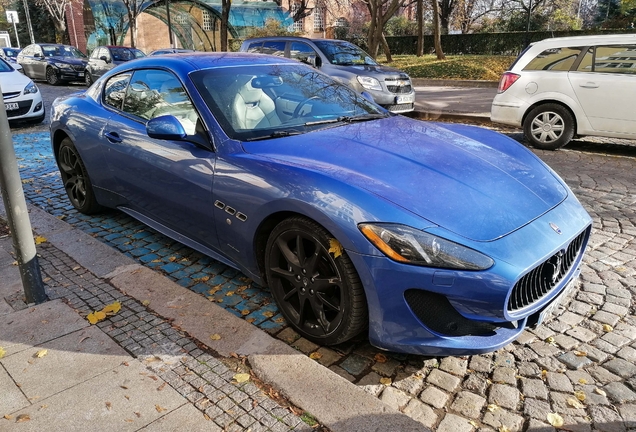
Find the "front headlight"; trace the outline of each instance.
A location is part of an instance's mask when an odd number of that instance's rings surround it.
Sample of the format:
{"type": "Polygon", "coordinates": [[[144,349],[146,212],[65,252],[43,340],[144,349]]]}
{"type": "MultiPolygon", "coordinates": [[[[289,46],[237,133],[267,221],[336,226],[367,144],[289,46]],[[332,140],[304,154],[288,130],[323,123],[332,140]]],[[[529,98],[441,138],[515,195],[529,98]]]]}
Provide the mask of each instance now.
{"type": "Polygon", "coordinates": [[[467,270],[484,270],[494,266],[494,261],[489,257],[479,252],[456,243],[405,225],[376,223],[365,223],[358,226],[368,240],[387,256],[397,262],[428,267],[467,270]]]}
{"type": "Polygon", "coordinates": [[[25,87],[25,88],[23,92],[24,95],[30,94],[34,94],[38,92],[38,89],[36,85],[32,82],[25,87]]]}
{"type": "Polygon", "coordinates": [[[64,63],[55,62],[54,65],[59,68],[62,69],[71,69],[72,67],[71,65],[64,63]]]}
{"type": "Polygon", "coordinates": [[[380,82],[376,79],[371,77],[361,76],[357,76],[358,81],[365,89],[381,91],[382,89],[380,82]]]}

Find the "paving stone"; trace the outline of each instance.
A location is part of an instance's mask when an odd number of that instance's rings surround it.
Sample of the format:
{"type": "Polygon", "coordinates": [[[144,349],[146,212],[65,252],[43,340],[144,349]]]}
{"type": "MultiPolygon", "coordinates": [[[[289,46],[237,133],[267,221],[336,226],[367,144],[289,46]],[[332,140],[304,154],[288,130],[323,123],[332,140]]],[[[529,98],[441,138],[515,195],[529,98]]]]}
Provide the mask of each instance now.
{"type": "Polygon", "coordinates": [[[596,312],[592,317],[592,319],[599,322],[604,324],[608,324],[612,326],[614,326],[619,322],[620,318],[620,316],[610,313],[601,310],[601,311],[596,312]]]}
{"type": "Polygon", "coordinates": [[[619,350],[619,348],[612,344],[602,339],[597,339],[590,343],[594,346],[605,353],[614,354],[619,350]]]}
{"type": "Polygon", "coordinates": [[[536,398],[540,399],[547,400],[548,396],[548,389],[542,380],[538,379],[532,379],[522,378],[521,381],[522,394],[523,394],[525,398],[536,398]]]}
{"type": "Polygon", "coordinates": [[[636,363],[636,349],[628,346],[624,347],[616,353],[617,356],[632,363],[636,363]]]}
{"type": "Polygon", "coordinates": [[[420,396],[420,400],[436,408],[443,408],[449,400],[450,396],[446,393],[436,387],[430,386],[423,390],[420,396]]]}
{"type": "Polygon", "coordinates": [[[550,404],[546,401],[539,400],[531,398],[526,398],[524,401],[524,407],[523,412],[525,416],[542,420],[546,419],[548,414],[552,412],[550,404]]]}
{"type": "MultiPolygon", "coordinates": [[[[515,359],[513,354],[501,350],[494,353],[494,367],[515,367],[515,359]]],[[[539,331],[545,327],[540,326],[532,332],[539,331]]]]}
{"type": "Polygon", "coordinates": [[[345,370],[339,366],[335,365],[330,366],[328,369],[334,372],[338,375],[342,377],[351,382],[354,382],[356,379],[356,377],[350,374],[345,370]]]}
{"type": "Polygon", "coordinates": [[[608,397],[615,402],[619,403],[636,402],[636,394],[623,384],[619,382],[611,382],[603,387],[603,389],[607,394],[608,397]]]}
{"type": "Polygon", "coordinates": [[[597,334],[588,329],[581,327],[574,327],[566,332],[566,334],[571,336],[583,342],[589,342],[597,338],[597,334]]]}
{"type": "Polygon", "coordinates": [[[522,345],[526,345],[534,342],[537,340],[537,336],[533,334],[528,331],[525,331],[521,333],[521,334],[516,340],[515,342],[522,345]]]}
{"type": "Polygon", "coordinates": [[[385,386],[380,383],[381,376],[374,372],[370,372],[370,373],[361,378],[357,383],[357,385],[363,388],[366,392],[371,394],[375,396],[379,396],[382,391],[384,390],[385,386]]]}
{"type": "Polygon", "coordinates": [[[595,362],[600,363],[606,360],[609,356],[608,354],[602,351],[597,348],[587,344],[583,344],[578,347],[577,351],[586,352],[586,357],[595,362]]]}
{"type": "Polygon", "coordinates": [[[380,400],[387,404],[389,406],[399,411],[406,406],[411,399],[409,395],[395,388],[391,387],[387,387],[380,395],[380,400]]]}
{"type": "Polygon", "coordinates": [[[487,410],[482,422],[500,431],[503,427],[512,432],[521,431],[522,429],[524,420],[522,416],[516,414],[502,409],[497,409],[492,412],[487,410]]]}
{"type": "Polygon", "coordinates": [[[437,432],[471,432],[474,428],[467,419],[453,414],[447,413],[440,423],[437,428],[437,432]]]}
{"type": "Polygon", "coordinates": [[[401,363],[394,359],[387,359],[387,362],[375,362],[372,366],[372,370],[383,376],[388,377],[393,376],[395,372],[401,363]]]}
{"type": "Polygon", "coordinates": [[[317,360],[322,366],[328,367],[332,365],[341,360],[342,356],[335,351],[326,347],[320,347],[316,352],[320,354],[320,356],[317,360]]]}
{"type": "Polygon", "coordinates": [[[621,347],[629,343],[630,339],[620,335],[614,332],[610,332],[610,333],[605,334],[601,339],[617,347],[621,347]]]}
{"type": "Polygon", "coordinates": [[[345,359],[339,366],[350,374],[354,376],[360,375],[363,372],[373,364],[371,360],[365,357],[356,354],[352,354],[345,359]]]}
{"type": "Polygon", "coordinates": [[[519,391],[515,388],[507,385],[499,384],[492,384],[489,395],[488,402],[505,408],[516,409],[518,403],[521,395],[519,391]]]}
{"type": "MultiPolygon", "coordinates": [[[[568,311],[567,311],[557,318],[561,321],[571,326],[571,327],[575,327],[583,321],[585,320],[585,316],[582,316],[579,314],[568,311]]],[[[581,315],[585,315],[585,312],[584,314],[581,315]]]]}
{"type": "Polygon", "coordinates": [[[528,431],[537,432],[556,432],[555,428],[548,424],[532,418],[528,423],[528,431]]]}
{"type": "Polygon", "coordinates": [[[576,397],[571,393],[550,392],[550,401],[553,411],[562,415],[567,415],[575,417],[582,417],[586,416],[586,411],[582,408],[575,408],[571,405],[569,401],[576,397]]]}
{"type": "Polygon", "coordinates": [[[407,415],[417,421],[418,421],[428,428],[432,428],[437,422],[438,416],[432,408],[425,404],[415,399],[411,399],[403,411],[407,415]]]}
{"type": "Polygon", "coordinates": [[[532,362],[522,362],[519,366],[519,375],[526,377],[536,377],[540,375],[541,374],[541,370],[537,364],[532,362]]]}
{"type": "Polygon", "coordinates": [[[628,378],[636,376],[636,365],[633,364],[625,360],[618,358],[616,358],[603,364],[603,367],[612,372],[624,378],[628,378]]]}
{"type": "Polygon", "coordinates": [[[457,396],[451,406],[451,409],[464,416],[470,418],[477,418],[486,402],[485,398],[470,392],[462,391],[457,396]]]}
{"type": "Polygon", "coordinates": [[[618,409],[624,421],[627,428],[632,429],[636,428],[636,404],[626,404],[624,405],[619,405],[618,409]]]}
{"type": "Polygon", "coordinates": [[[571,432],[592,432],[592,428],[591,426],[589,417],[578,417],[567,415],[563,415],[564,425],[560,430],[563,429],[567,430],[571,432]]]}
{"type": "Polygon", "coordinates": [[[548,385],[551,390],[563,392],[570,393],[574,391],[571,383],[568,377],[564,374],[548,372],[546,376],[548,385]]]}
{"type": "Polygon", "coordinates": [[[574,386],[581,385],[591,385],[595,384],[593,377],[588,373],[584,371],[578,370],[567,370],[566,374],[574,386]]]}
{"type": "Polygon", "coordinates": [[[486,389],[488,385],[488,383],[485,379],[481,377],[476,374],[470,374],[465,380],[463,384],[463,388],[469,391],[474,392],[478,394],[485,394],[486,389]]]}
{"type": "Polygon", "coordinates": [[[512,385],[516,385],[516,371],[514,368],[506,367],[496,367],[493,373],[492,381],[496,383],[508,384],[512,385]]]}
{"type": "Polygon", "coordinates": [[[604,406],[593,406],[589,408],[590,416],[593,421],[594,429],[598,431],[607,432],[622,432],[626,431],[625,425],[620,415],[616,411],[604,406]]]}
{"type": "Polygon", "coordinates": [[[410,395],[415,397],[421,392],[425,385],[424,381],[420,376],[416,375],[409,375],[404,378],[396,379],[393,384],[394,387],[410,395]]]}
{"type": "Polygon", "coordinates": [[[476,356],[472,356],[469,364],[469,368],[474,371],[479,372],[489,373],[492,369],[493,363],[491,356],[478,355],[474,355],[476,356]]]}
{"type": "Polygon", "coordinates": [[[427,378],[427,382],[438,386],[445,390],[449,391],[453,391],[457,388],[461,381],[459,378],[437,369],[433,369],[427,378]]]}
{"type": "Polygon", "coordinates": [[[592,364],[593,362],[585,356],[578,356],[572,352],[568,352],[558,357],[559,360],[571,369],[580,369],[592,364]]]}
{"type": "Polygon", "coordinates": [[[616,315],[620,316],[618,317],[623,317],[629,313],[629,308],[627,307],[612,303],[606,301],[603,305],[601,309],[601,311],[616,315]]]}
{"type": "Polygon", "coordinates": [[[593,385],[585,385],[578,387],[577,391],[583,391],[586,396],[585,400],[585,404],[589,406],[592,405],[609,405],[610,403],[607,397],[603,394],[599,394],[599,390],[602,392],[597,386],[593,385]]]}
{"type": "Polygon", "coordinates": [[[553,356],[559,353],[559,349],[553,345],[542,341],[539,341],[529,345],[532,350],[540,357],[548,357],[553,356]]]}
{"type": "Polygon", "coordinates": [[[572,337],[568,336],[564,334],[559,334],[554,337],[556,343],[561,347],[566,350],[569,350],[575,347],[580,344],[580,341],[572,337]]]}
{"type": "Polygon", "coordinates": [[[316,351],[319,347],[320,346],[304,338],[299,338],[291,345],[300,351],[306,354],[310,354],[312,352],[316,351]]]}
{"type": "Polygon", "coordinates": [[[457,357],[444,357],[440,363],[439,369],[450,373],[456,375],[463,375],[466,373],[468,362],[468,360],[457,357]]]}

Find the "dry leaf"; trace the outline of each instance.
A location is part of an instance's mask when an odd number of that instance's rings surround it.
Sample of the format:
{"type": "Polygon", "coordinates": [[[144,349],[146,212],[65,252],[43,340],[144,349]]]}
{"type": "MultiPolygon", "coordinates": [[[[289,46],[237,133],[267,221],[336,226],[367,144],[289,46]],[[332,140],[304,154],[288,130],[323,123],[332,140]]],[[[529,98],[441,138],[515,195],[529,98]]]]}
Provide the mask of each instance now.
{"type": "Polygon", "coordinates": [[[256,319],[254,318],[249,318],[245,320],[249,323],[254,323],[256,319]]]}
{"type": "Polygon", "coordinates": [[[602,327],[605,332],[611,332],[613,331],[613,327],[611,325],[607,324],[603,324],[603,326],[602,327]]]}
{"type": "Polygon", "coordinates": [[[41,236],[36,236],[34,240],[35,240],[35,244],[38,245],[43,243],[47,241],[47,239],[45,237],[41,236]]]}
{"type": "Polygon", "coordinates": [[[587,384],[587,380],[583,378],[580,378],[579,381],[579,383],[584,385],[587,384]]]}
{"type": "Polygon", "coordinates": [[[105,319],[106,318],[106,314],[104,312],[100,311],[95,311],[86,317],[89,322],[89,323],[94,324],[105,319]]]}
{"type": "Polygon", "coordinates": [[[558,414],[556,413],[548,413],[547,418],[548,422],[555,428],[559,428],[563,426],[564,422],[563,418],[558,414]]]}
{"type": "Polygon", "coordinates": [[[584,405],[578,400],[574,398],[568,398],[567,400],[567,404],[572,407],[577,409],[581,409],[584,408],[584,405]]]}
{"type": "Polygon", "coordinates": [[[230,296],[234,295],[234,291],[230,291],[226,293],[225,296],[230,296]]]}
{"type": "Polygon", "coordinates": [[[498,428],[498,431],[501,432],[510,432],[510,431],[507,426],[503,425],[498,428]]]}
{"type": "Polygon", "coordinates": [[[29,421],[31,420],[29,415],[27,414],[21,414],[16,417],[16,423],[19,423],[29,421]]]}
{"type": "Polygon", "coordinates": [[[157,389],[157,391],[162,391],[165,387],[167,383],[165,381],[164,383],[160,385],[157,389]]]}
{"type": "Polygon", "coordinates": [[[130,423],[134,422],[134,420],[130,419],[125,419],[125,422],[129,422],[130,423]]]}
{"type": "Polygon", "coordinates": [[[470,422],[469,420],[469,425],[470,423],[473,427],[478,428],[479,426],[477,422],[473,420],[471,420],[470,422]]]}
{"type": "Polygon", "coordinates": [[[312,352],[309,356],[310,359],[317,360],[321,358],[322,356],[322,354],[318,352],[312,352]]]}
{"type": "Polygon", "coordinates": [[[222,337],[218,334],[214,334],[210,336],[210,339],[213,340],[220,340],[221,338],[222,337]]]}
{"type": "Polygon", "coordinates": [[[141,417],[141,413],[139,412],[134,412],[134,413],[139,419],[141,417]]]}
{"type": "Polygon", "coordinates": [[[329,247],[330,245],[328,252],[333,254],[334,258],[337,258],[342,255],[343,249],[342,245],[341,244],[337,239],[333,238],[329,240],[329,247]]]}
{"type": "Polygon", "coordinates": [[[606,392],[605,391],[598,388],[595,388],[594,392],[602,396],[606,396],[606,392]]]}
{"type": "Polygon", "coordinates": [[[582,357],[587,355],[587,352],[575,350],[574,352],[575,356],[582,357]]]}
{"type": "Polygon", "coordinates": [[[242,310],[241,313],[242,316],[245,316],[250,314],[250,311],[248,310],[242,310]]]}
{"type": "Polygon", "coordinates": [[[41,358],[47,355],[48,354],[48,350],[46,349],[41,349],[35,353],[34,357],[39,358],[41,358]]]}
{"type": "Polygon", "coordinates": [[[117,301],[104,307],[102,310],[103,313],[107,314],[109,313],[114,314],[118,313],[121,309],[121,302],[117,301]]]}
{"type": "Polygon", "coordinates": [[[268,318],[270,318],[274,316],[274,313],[271,311],[266,311],[263,313],[263,317],[264,316],[268,318]]]}
{"type": "Polygon", "coordinates": [[[108,410],[110,411],[112,407],[112,403],[110,402],[105,402],[105,405],[107,409],[108,410]]]}
{"type": "Polygon", "coordinates": [[[391,378],[390,378],[385,377],[380,379],[380,383],[387,386],[392,384],[392,382],[391,378]]]}
{"type": "Polygon", "coordinates": [[[250,375],[246,373],[245,373],[234,374],[233,379],[238,383],[242,383],[250,380],[250,375]]]}
{"type": "Polygon", "coordinates": [[[583,401],[586,399],[586,395],[584,391],[575,391],[574,394],[578,400],[583,401]]]}
{"type": "Polygon", "coordinates": [[[547,375],[547,370],[542,370],[541,375],[543,376],[541,377],[546,377],[547,375]]]}
{"type": "Polygon", "coordinates": [[[0,347],[0,359],[2,359],[6,354],[6,350],[5,352],[4,348],[0,347]]]}
{"type": "Polygon", "coordinates": [[[500,407],[495,404],[490,404],[487,406],[487,410],[491,412],[494,412],[499,409],[499,408],[500,407]]]}
{"type": "Polygon", "coordinates": [[[375,361],[379,363],[385,363],[387,362],[387,358],[384,354],[380,353],[377,353],[374,357],[375,361]]]}
{"type": "Polygon", "coordinates": [[[4,416],[5,419],[10,420],[14,417],[10,416],[12,415],[6,414],[4,416]]]}
{"type": "Polygon", "coordinates": [[[552,336],[547,338],[546,337],[545,342],[546,342],[550,344],[556,343],[555,342],[554,336],[553,338],[552,336]]]}
{"type": "Polygon", "coordinates": [[[143,300],[142,303],[142,305],[147,306],[150,304],[150,300],[143,300]]]}
{"type": "Polygon", "coordinates": [[[156,411],[160,413],[164,411],[165,411],[167,410],[159,405],[155,405],[155,407],[156,411]]]}

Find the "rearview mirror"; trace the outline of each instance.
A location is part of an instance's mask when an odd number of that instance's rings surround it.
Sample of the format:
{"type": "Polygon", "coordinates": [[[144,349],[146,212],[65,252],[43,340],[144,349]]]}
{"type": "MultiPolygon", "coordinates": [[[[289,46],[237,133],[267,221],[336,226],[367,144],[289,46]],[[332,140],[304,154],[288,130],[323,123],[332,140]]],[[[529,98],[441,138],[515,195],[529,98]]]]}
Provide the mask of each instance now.
{"type": "Polygon", "coordinates": [[[146,131],[149,137],[164,140],[183,140],[187,135],[183,126],[176,117],[169,115],[165,115],[163,116],[155,117],[147,122],[146,127],[146,131]]]}

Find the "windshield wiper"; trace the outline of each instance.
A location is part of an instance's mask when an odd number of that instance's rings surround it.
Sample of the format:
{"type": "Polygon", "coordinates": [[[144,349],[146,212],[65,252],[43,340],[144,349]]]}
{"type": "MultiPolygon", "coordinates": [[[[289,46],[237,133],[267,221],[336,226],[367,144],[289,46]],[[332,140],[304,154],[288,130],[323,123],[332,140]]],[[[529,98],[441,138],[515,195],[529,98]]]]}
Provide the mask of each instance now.
{"type": "Polygon", "coordinates": [[[309,126],[325,124],[334,123],[350,123],[357,122],[366,121],[388,117],[384,114],[365,114],[367,115],[351,116],[342,116],[335,118],[328,119],[310,122],[304,123],[304,126],[309,126]]]}
{"type": "Polygon", "coordinates": [[[267,135],[256,137],[246,139],[245,141],[255,141],[269,139],[289,136],[302,134],[304,132],[297,131],[291,130],[293,131],[276,131],[268,135],[267,135]]]}

